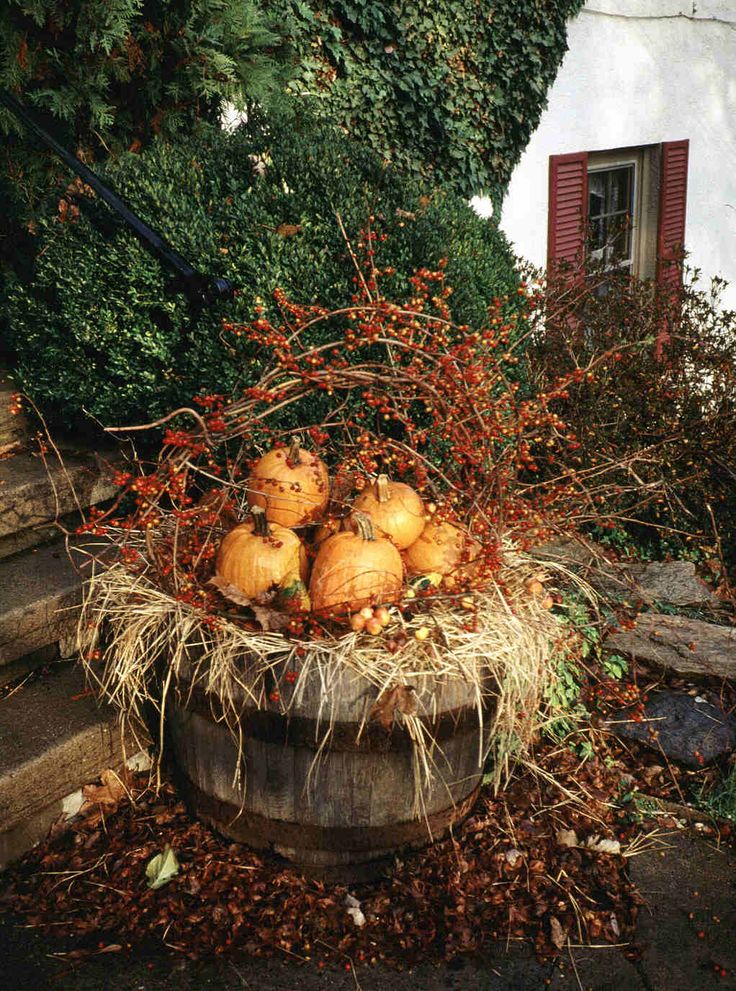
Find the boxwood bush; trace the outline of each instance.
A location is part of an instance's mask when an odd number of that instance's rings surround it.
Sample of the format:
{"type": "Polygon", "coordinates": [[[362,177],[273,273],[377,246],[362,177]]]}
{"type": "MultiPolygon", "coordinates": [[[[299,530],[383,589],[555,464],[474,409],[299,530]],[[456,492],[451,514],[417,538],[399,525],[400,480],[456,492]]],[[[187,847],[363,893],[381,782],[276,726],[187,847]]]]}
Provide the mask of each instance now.
{"type": "Polygon", "coordinates": [[[510,250],[501,233],[452,194],[426,190],[388,169],[374,154],[353,144],[348,138],[303,116],[243,126],[230,133],[208,126],[176,145],[157,141],[141,155],[127,154],[108,165],[103,175],[119,194],[202,272],[228,277],[239,289],[236,298],[196,310],[174,284],[171,275],[125,228],[116,223],[103,203],[80,195],[64,205],[51,204],[40,226],[38,255],[32,280],[11,285],[7,302],[17,375],[34,400],[68,425],[79,424],[85,414],[108,426],[148,421],[204,392],[228,392],[257,376],[260,359],[221,334],[221,319],[244,321],[252,318],[256,297],[273,306],[272,291],[280,286],[295,300],[339,307],[349,300],[354,269],[336,218],[338,213],[350,236],[356,238],[370,215],[387,238],[378,246],[379,262],[396,270],[384,283],[385,291],[399,298],[409,292],[408,278],[416,268],[447,258],[455,320],[471,324],[481,322],[492,297],[514,290],[517,279],[510,250]]]}

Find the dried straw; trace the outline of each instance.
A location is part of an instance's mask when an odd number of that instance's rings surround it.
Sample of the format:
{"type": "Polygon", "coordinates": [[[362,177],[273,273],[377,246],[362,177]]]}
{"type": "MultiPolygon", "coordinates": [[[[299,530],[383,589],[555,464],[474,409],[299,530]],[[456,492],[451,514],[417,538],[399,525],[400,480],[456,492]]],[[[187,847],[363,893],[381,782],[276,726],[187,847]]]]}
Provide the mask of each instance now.
{"type": "Polygon", "coordinates": [[[558,622],[523,585],[540,570],[538,563],[510,554],[511,563],[501,568],[496,582],[473,594],[474,613],[462,607],[454,596],[438,595],[427,603],[429,609],[406,621],[398,609],[383,638],[350,631],[312,640],[294,640],[279,632],[255,632],[233,619],[221,617],[214,626],[204,612],[173,597],[144,575],[136,574],[119,562],[102,569],[88,581],[79,628],[80,650],[89,676],[97,682],[104,696],[128,717],[142,718],[145,705],[157,711],[162,744],[167,699],[175,689],[186,698],[195,687],[203,691],[229,727],[238,746],[238,763],[233,769],[234,784],[240,785],[243,746],[240,714],[247,709],[272,710],[287,715],[305,713],[316,719],[320,734],[314,766],[327,749],[336,721],[356,721],[360,739],[377,699],[396,686],[412,686],[415,705],[403,713],[398,706],[394,715],[413,739],[414,813],[421,817],[428,788],[443,778],[447,763],[426,725],[438,714],[449,693],[478,710],[478,768],[492,757],[492,776],[496,787],[506,780],[515,758],[524,754],[544,717],[544,694],[553,676],[549,661],[559,632],[558,622]],[[402,628],[407,637],[401,649],[391,654],[385,643],[402,628]],[[415,629],[430,624],[433,633],[425,642],[413,638],[415,629]],[[299,671],[293,685],[284,675],[299,671]],[[474,630],[467,629],[470,617],[477,619],[474,630]]]}

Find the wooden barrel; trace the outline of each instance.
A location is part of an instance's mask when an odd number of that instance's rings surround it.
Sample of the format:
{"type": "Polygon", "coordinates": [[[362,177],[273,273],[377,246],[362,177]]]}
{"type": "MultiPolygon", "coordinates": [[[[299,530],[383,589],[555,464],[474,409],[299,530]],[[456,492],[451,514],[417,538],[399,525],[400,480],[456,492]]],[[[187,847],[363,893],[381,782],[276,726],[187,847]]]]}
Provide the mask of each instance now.
{"type": "Polygon", "coordinates": [[[315,674],[296,690],[281,678],[280,690],[292,695],[270,700],[267,709],[257,709],[243,697],[233,703],[239,714],[234,726],[232,703],[226,720],[221,700],[183,682],[166,708],[169,736],[185,796],[194,813],[225,835],[259,849],[270,848],[314,876],[352,880],[366,879],[381,873],[399,848],[421,846],[442,835],[471,810],[481,782],[486,733],[478,708],[476,687],[457,678],[441,681],[429,676],[411,679],[429,746],[430,780],[420,777],[412,739],[398,716],[390,729],[366,717],[378,697],[376,688],[367,680],[344,668],[335,668],[327,685],[323,674],[315,674]],[[423,811],[417,816],[415,784],[419,773],[423,811]]]}

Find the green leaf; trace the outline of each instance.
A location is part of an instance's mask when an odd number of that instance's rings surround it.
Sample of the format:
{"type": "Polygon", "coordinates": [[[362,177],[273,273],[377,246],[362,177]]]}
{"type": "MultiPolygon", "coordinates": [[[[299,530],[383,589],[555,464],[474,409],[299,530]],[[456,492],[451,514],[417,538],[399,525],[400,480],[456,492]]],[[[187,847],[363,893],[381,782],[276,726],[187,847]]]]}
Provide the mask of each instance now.
{"type": "Polygon", "coordinates": [[[178,875],[180,867],[178,860],[172,848],[167,843],[163,852],[154,856],[146,866],[146,882],[149,889],[155,890],[161,887],[178,875]]]}

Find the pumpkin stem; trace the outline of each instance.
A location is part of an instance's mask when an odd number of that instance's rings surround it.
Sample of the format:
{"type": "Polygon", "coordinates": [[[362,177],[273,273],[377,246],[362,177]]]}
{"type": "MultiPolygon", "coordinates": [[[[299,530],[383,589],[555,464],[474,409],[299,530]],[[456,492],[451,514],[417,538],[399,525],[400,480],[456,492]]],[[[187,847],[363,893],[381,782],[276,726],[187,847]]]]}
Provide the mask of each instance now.
{"type": "Polygon", "coordinates": [[[287,455],[287,461],[293,465],[297,465],[301,463],[300,450],[300,438],[295,435],[291,440],[287,455]]]}
{"type": "Polygon", "coordinates": [[[263,537],[270,537],[270,531],[264,507],[258,506],[252,506],[251,511],[255,535],[263,537]]]}
{"type": "Polygon", "coordinates": [[[391,492],[389,486],[389,477],[385,474],[380,474],[377,479],[376,484],[376,492],[379,503],[384,504],[391,499],[391,492]]]}
{"type": "Polygon", "coordinates": [[[372,541],[376,539],[375,536],[373,524],[370,518],[367,514],[357,511],[352,514],[352,518],[359,534],[363,540],[372,541]]]}

